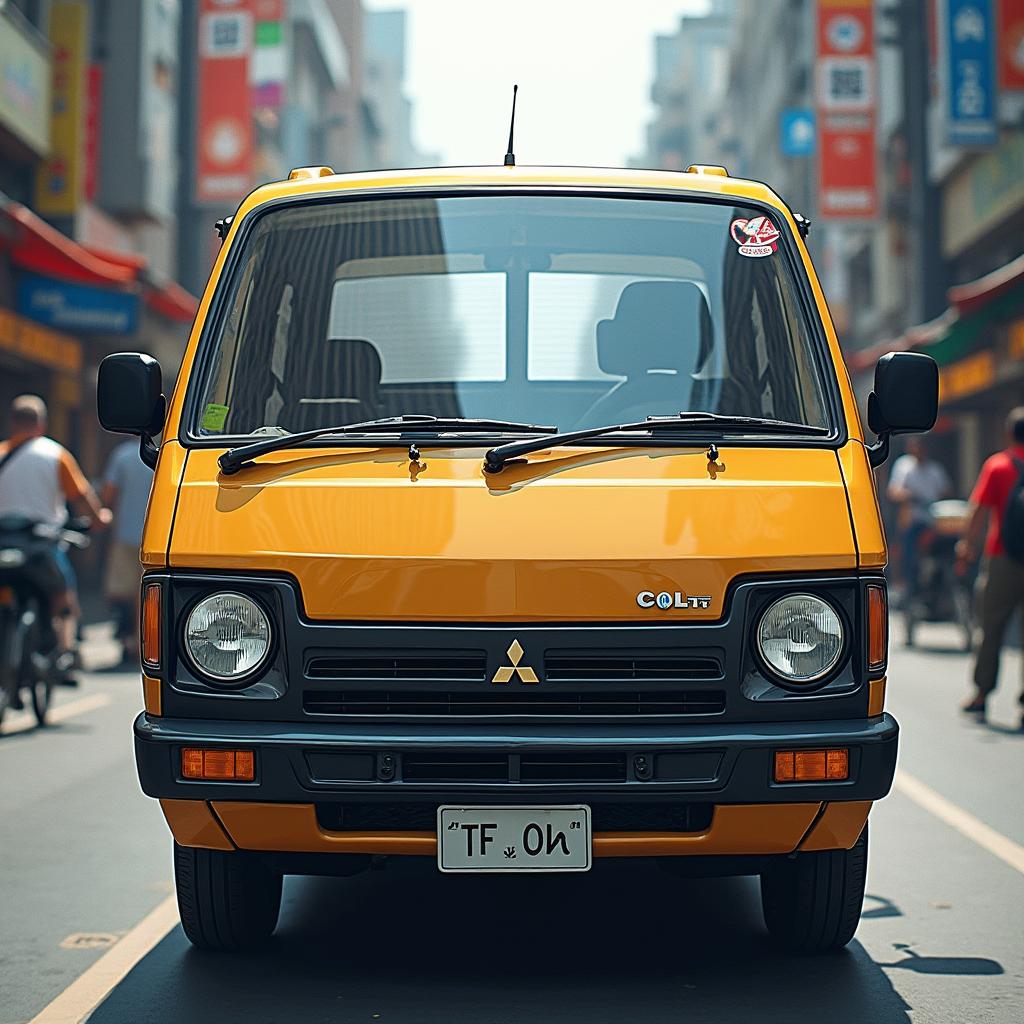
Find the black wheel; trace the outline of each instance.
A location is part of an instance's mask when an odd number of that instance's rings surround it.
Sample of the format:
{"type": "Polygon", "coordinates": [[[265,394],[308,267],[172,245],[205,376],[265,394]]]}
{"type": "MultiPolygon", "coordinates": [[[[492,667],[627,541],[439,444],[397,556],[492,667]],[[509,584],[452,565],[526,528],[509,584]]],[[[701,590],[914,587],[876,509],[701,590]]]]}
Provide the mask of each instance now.
{"type": "Polygon", "coordinates": [[[194,946],[206,949],[233,950],[250,948],[267,940],[273,932],[277,922],[281,903],[282,877],[246,854],[184,847],[174,843],[175,886],[181,922],[187,937],[194,946]]]}
{"type": "Polygon", "coordinates": [[[766,926],[773,940],[789,950],[805,953],[816,953],[840,949],[850,942],[857,928],[863,902],[867,864],[868,832],[866,827],[852,849],[803,853],[764,872],[761,877],[762,905],[766,926]]]}

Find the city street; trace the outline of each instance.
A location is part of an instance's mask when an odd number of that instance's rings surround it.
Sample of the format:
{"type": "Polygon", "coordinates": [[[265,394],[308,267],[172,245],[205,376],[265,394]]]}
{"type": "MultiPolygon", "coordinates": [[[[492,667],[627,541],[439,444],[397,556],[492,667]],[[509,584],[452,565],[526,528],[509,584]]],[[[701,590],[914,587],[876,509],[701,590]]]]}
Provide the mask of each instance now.
{"type": "MultiPolygon", "coordinates": [[[[1024,954],[1020,916],[1024,884],[1024,807],[1019,784],[1024,735],[1016,731],[1019,654],[1004,655],[1004,684],[986,727],[957,716],[968,662],[944,626],[921,627],[921,650],[906,652],[894,636],[889,704],[903,726],[898,786],[873,814],[868,895],[858,936],[845,953],[805,960],[786,958],[768,948],[753,879],[681,881],[650,864],[598,861],[591,875],[523,878],[442,877],[430,863],[404,861],[351,879],[288,879],[280,928],[268,949],[257,955],[201,954],[188,947],[171,906],[170,839],[157,806],[137,790],[129,726],[141,702],[136,676],[99,670],[85,674],[82,689],[61,694],[52,728],[36,732],[25,718],[10,717],[0,744],[1,887],[6,899],[0,922],[0,1022],[79,1021],[100,998],[92,1024],[365,1021],[709,1021],[950,1022],[1019,1021],[1024,1003],[1024,954]]],[[[112,652],[95,636],[87,651],[97,668],[112,652]]]]}

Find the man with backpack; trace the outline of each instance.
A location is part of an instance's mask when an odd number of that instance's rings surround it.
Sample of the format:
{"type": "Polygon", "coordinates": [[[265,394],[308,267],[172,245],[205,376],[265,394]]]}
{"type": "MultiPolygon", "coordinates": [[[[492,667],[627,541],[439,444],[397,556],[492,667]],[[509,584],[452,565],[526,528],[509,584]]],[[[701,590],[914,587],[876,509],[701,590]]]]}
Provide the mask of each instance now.
{"type": "MultiPolygon", "coordinates": [[[[964,712],[984,717],[988,695],[996,688],[1003,639],[1006,628],[1014,612],[1024,606],[1024,405],[1011,410],[1006,422],[1008,448],[991,456],[984,464],[971,496],[972,509],[964,538],[958,543],[957,554],[961,562],[971,562],[977,557],[979,543],[989,511],[991,515],[984,547],[988,563],[980,610],[983,638],[977,654],[974,672],[975,694],[961,707],[964,712]]],[[[1024,691],[1020,701],[1024,707],[1024,691]]]]}

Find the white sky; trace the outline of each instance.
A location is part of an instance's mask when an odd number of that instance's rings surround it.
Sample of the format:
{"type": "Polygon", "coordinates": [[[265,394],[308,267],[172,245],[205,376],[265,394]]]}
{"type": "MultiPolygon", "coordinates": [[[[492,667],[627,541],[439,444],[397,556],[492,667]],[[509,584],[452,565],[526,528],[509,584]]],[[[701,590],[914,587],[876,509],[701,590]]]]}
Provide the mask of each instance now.
{"type": "Polygon", "coordinates": [[[419,149],[440,152],[443,164],[500,163],[505,150],[513,83],[519,83],[515,148],[518,163],[621,165],[643,149],[643,129],[652,112],[649,95],[653,72],[654,34],[673,31],[683,13],[703,13],[707,0],[486,0],[363,0],[367,9],[407,9],[407,94],[413,102],[413,132],[419,149]]]}

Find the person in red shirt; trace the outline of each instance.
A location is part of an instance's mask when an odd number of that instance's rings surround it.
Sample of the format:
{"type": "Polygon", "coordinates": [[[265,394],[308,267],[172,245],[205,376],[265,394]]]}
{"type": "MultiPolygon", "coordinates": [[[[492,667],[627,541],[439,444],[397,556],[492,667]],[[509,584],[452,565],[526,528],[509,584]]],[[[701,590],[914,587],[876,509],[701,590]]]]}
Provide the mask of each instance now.
{"type": "MultiPolygon", "coordinates": [[[[988,695],[996,688],[1004,633],[1013,613],[1024,605],[1024,564],[1007,554],[1002,539],[1002,520],[1010,495],[1021,473],[1018,464],[1024,465],[1024,405],[1011,411],[1006,422],[1008,448],[991,456],[984,464],[970,499],[972,507],[965,535],[956,548],[960,562],[971,562],[977,557],[980,540],[989,519],[984,551],[988,563],[980,610],[982,637],[974,668],[974,683],[976,691],[962,707],[963,712],[984,716],[988,695]]],[[[1024,706],[1024,690],[1020,702],[1024,706]]]]}

